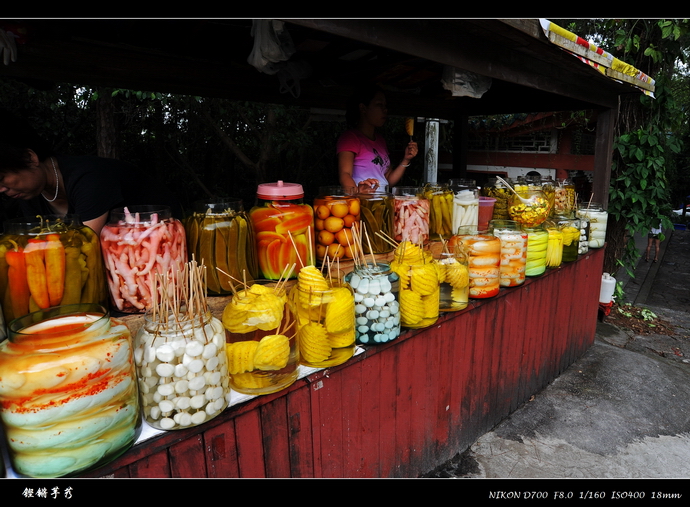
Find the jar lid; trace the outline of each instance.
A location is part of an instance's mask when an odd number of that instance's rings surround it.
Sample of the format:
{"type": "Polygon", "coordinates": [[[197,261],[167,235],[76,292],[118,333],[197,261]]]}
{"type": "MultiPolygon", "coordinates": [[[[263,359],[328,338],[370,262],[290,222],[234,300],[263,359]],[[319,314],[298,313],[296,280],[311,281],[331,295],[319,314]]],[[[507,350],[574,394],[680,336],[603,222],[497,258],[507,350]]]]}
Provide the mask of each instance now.
{"type": "Polygon", "coordinates": [[[281,180],[271,183],[258,184],[257,195],[258,197],[264,199],[294,199],[303,197],[304,193],[302,185],[297,183],[288,183],[281,180]]]}

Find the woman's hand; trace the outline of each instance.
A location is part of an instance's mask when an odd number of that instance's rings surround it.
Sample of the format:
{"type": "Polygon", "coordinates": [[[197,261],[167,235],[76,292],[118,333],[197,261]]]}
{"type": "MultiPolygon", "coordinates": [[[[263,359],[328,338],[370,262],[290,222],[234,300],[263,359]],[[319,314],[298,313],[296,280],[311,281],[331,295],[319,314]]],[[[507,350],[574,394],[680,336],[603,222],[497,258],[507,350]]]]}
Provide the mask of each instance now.
{"type": "Polygon", "coordinates": [[[418,153],[418,146],[416,142],[412,141],[408,143],[405,149],[405,153],[403,159],[403,164],[408,164],[418,153]]]}
{"type": "Polygon", "coordinates": [[[361,193],[372,193],[376,191],[379,187],[379,181],[374,178],[370,178],[365,180],[360,181],[358,185],[358,191],[361,193]]]}

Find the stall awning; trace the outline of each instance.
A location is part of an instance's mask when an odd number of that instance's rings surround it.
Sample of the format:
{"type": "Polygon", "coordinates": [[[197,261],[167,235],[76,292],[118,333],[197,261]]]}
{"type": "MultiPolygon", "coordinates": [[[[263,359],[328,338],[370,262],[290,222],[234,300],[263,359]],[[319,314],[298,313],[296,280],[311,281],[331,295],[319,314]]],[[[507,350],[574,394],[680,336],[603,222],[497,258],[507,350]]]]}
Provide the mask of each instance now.
{"type": "Polygon", "coordinates": [[[546,19],[540,19],[540,23],[548,39],[555,44],[572,54],[604,75],[619,82],[623,82],[633,85],[649,96],[654,97],[655,83],[654,79],[632,66],[614,57],[609,53],[584,39],[546,19]]]}

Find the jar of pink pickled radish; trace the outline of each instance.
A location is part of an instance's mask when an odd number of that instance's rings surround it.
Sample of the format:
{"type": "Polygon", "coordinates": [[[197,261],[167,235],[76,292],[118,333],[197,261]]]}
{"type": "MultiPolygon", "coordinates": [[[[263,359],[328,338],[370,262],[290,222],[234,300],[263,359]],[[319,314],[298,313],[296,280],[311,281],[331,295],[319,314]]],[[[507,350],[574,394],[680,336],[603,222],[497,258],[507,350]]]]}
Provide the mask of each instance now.
{"type": "Polygon", "coordinates": [[[400,186],[398,187],[393,187],[394,207],[394,239],[399,242],[404,241],[409,241],[414,244],[421,244],[425,243],[429,240],[430,224],[430,203],[428,199],[424,197],[423,192],[419,187],[400,186]]]}
{"type": "Polygon", "coordinates": [[[112,309],[127,313],[144,313],[151,306],[153,299],[152,289],[154,276],[177,278],[177,273],[183,271],[188,259],[184,225],[172,216],[170,208],[166,206],[145,205],[112,209],[109,221],[102,229],[100,239],[108,283],[112,309]]]}

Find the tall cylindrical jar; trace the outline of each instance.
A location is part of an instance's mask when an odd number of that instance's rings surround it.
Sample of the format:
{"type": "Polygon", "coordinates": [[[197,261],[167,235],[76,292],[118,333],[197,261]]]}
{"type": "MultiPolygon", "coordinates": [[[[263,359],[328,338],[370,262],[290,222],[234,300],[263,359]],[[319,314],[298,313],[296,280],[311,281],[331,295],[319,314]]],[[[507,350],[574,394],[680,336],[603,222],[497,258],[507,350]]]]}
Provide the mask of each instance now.
{"type": "Polygon", "coordinates": [[[201,424],[215,417],[226,408],[228,391],[227,364],[225,349],[225,332],[221,322],[208,311],[197,316],[175,315],[157,315],[147,311],[144,324],[135,337],[135,357],[139,378],[139,388],[142,406],[146,422],[156,428],[164,430],[181,429],[201,424]]]}
{"type": "Polygon", "coordinates": [[[501,242],[499,238],[489,234],[477,233],[476,229],[470,228],[459,228],[458,235],[465,246],[468,257],[469,287],[469,298],[487,298],[497,296],[500,290],[500,264],[501,242]]]}
{"type": "Polygon", "coordinates": [[[424,196],[421,189],[417,187],[402,186],[393,188],[394,204],[394,233],[393,238],[397,241],[410,241],[416,244],[423,244],[429,240],[430,211],[429,202],[424,196]]]}
{"type": "Polygon", "coordinates": [[[552,214],[555,215],[567,217],[574,217],[576,210],[576,197],[575,186],[571,180],[566,178],[567,179],[557,179],[554,190],[555,194],[552,214]]]}
{"type": "Polygon", "coordinates": [[[48,307],[87,303],[92,303],[106,306],[108,302],[106,280],[98,235],[90,228],[82,224],[77,216],[69,215],[65,217],[45,216],[35,220],[17,219],[9,220],[4,223],[4,232],[0,239],[0,302],[5,323],[22,316],[48,307]]]}
{"type": "Polygon", "coordinates": [[[170,208],[166,206],[142,205],[113,209],[110,213],[109,221],[102,229],[100,239],[109,287],[110,299],[114,309],[127,313],[144,313],[153,303],[154,276],[168,276],[174,279],[187,261],[186,235],[183,224],[172,216],[170,208]]]}
{"type": "Polygon", "coordinates": [[[102,305],[80,305],[54,307],[21,317],[9,323],[9,338],[0,344],[0,413],[13,469],[19,474],[32,477],[51,477],[72,476],[107,463],[129,449],[137,438],[140,427],[140,417],[136,375],[130,332],[124,324],[112,318],[102,305]]]}
{"type": "Polygon", "coordinates": [[[601,248],[605,245],[608,216],[607,212],[600,203],[591,202],[588,204],[583,204],[579,211],[580,216],[589,220],[590,231],[588,244],[589,248],[601,248]]]}
{"type": "Polygon", "coordinates": [[[562,262],[572,262],[578,259],[579,251],[579,243],[581,223],[580,219],[572,217],[560,217],[556,216],[553,220],[556,222],[563,236],[562,242],[563,240],[562,262]]]}
{"type": "Polygon", "coordinates": [[[249,215],[255,232],[256,248],[260,273],[260,277],[269,280],[279,280],[295,264],[295,268],[289,277],[293,278],[297,276],[302,266],[313,265],[314,261],[312,257],[314,236],[313,224],[314,220],[313,207],[303,202],[304,194],[302,184],[281,182],[259,184],[257,191],[257,204],[250,210],[249,215]]]}
{"type": "Polygon", "coordinates": [[[362,192],[357,194],[360,201],[360,218],[362,227],[367,229],[368,241],[362,241],[362,248],[365,253],[383,254],[392,251],[394,247],[385,238],[394,236],[394,206],[392,193],[383,190],[371,192],[362,192]]]}
{"type": "Polygon", "coordinates": [[[469,303],[469,282],[468,257],[465,251],[463,243],[456,234],[450,238],[445,247],[435,253],[435,260],[438,266],[439,270],[440,293],[439,298],[439,308],[441,312],[457,311],[465,309],[469,303]]]}
{"type": "Polygon", "coordinates": [[[500,181],[496,178],[489,178],[487,184],[481,188],[481,195],[487,197],[491,197],[496,199],[493,210],[492,219],[503,220],[511,219],[508,210],[512,194],[510,190],[500,181]]]}
{"type": "Polygon", "coordinates": [[[355,234],[360,223],[360,201],[356,194],[356,189],[337,186],[320,187],[319,195],[314,199],[315,256],[317,261],[323,261],[327,258],[331,260],[338,259],[352,260],[356,253],[355,243],[353,237],[353,229],[355,234]]]}
{"type": "Polygon", "coordinates": [[[364,345],[375,345],[389,342],[399,336],[401,321],[398,299],[399,289],[399,276],[391,270],[390,265],[386,263],[369,264],[356,266],[354,270],[345,276],[345,280],[352,288],[354,293],[356,328],[356,343],[364,345]]]}
{"type": "Polygon", "coordinates": [[[262,280],[237,292],[223,310],[222,320],[227,333],[227,353],[231,387],[236,391],[244,394],[261,395],[273,393],[289,387],[297,379],[299,357],[297,340],[295,336],[294,320],[287,304],[285,286],[262,280]]]}
{"type": "Polygon", "coordinates": [[[499,238],[501,242],[500,283],[501,287],[512,287],[521,285],[525,282],[526,272],[527,253],[528,233],[521,230],[516,222],[508,220],[493,220],[489,222],[489,233],[499,238]]]}
{"type": "Polygon", "coordinates": [[[563,259],[563,233],[558,224],[551,220],[544,223],[544,227],[548,234],[546,257],[546,268],[555,268],[561,266],[563,259]]]}
{"type": "Polygon", "coordinates": [[[390,264],[392,269],[400,278],[399,300],[402,326],[409,328],[423,328],[434,324],[438,320],[440,309],[440,290],[439,269],[431,254],[421,246],[409,241],[405,241],[398,244],[395,250],[393,259],[390,264]]]}
{"type": "Polygon", "coordinates": [[[435,241],[442,239],[448,239],[454,234],[452,221],[453,205],[453,192],[448,186],[436,183],[426,183],[424,186],[424,196],[429,202],[429,228],[430,240],[435,241]]]}
{"type": "Polygon", "coordinates": [[[457,235],[459,227],[477,227],[478,223],[479,213],[478,209],[479,205],[479,197],[477,188],[459,188],[454,192],[453,207],[453,233],[457,235]]]}
{"type": "Polygon", "coordinates": [[[533,277],[541,275],[546,271],[546,263],[549,235],[548,231],[541,225],[535,227],[522,229],[527,233],[528,240],[527,243],[526,268],[525,273],[527,277],[533,277]]]}
{"type": "Polygon", "coordinates": [[[233,287],[233,279],[246,281],[250,284],[258,275],[258,268],[253,228],[241,200],[235,199],[213,201],[199,201],[195,203],[194,213],[184,221],[189,255],[207,267],[207,290],[209,295],[217,296],[231,294],[233,287]]]}

